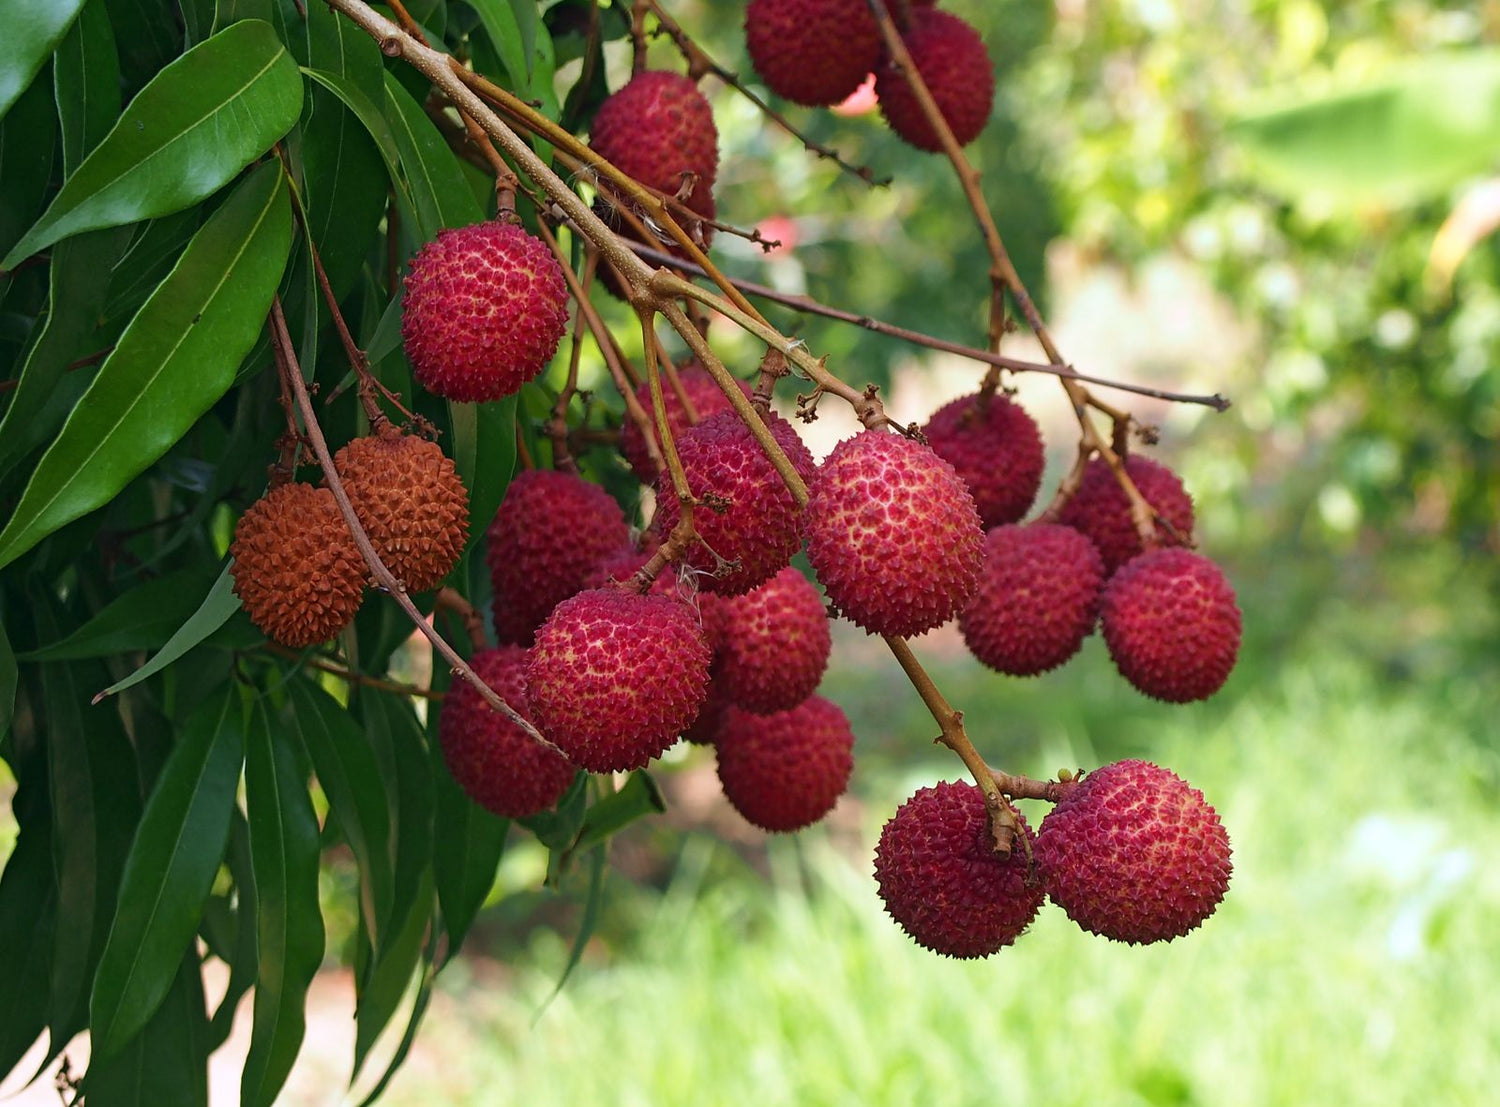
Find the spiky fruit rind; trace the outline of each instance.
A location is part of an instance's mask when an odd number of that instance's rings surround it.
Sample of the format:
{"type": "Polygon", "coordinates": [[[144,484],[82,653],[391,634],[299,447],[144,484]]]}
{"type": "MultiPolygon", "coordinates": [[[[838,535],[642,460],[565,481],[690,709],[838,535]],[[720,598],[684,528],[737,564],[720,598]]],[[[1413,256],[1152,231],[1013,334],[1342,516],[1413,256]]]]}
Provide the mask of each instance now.
{"type": "Polygon", "coordinates": [[[1110,579],[1103,592],[1101,614],[1103,636],[1119,672],[1142,693],[1165,702],[1184,703],[1208,698],[1221,688],[1236,663],[1243,622],[1233,589],[1218,566],[1206,556],[1179,547],[1149,551],[1130,561],[1110,579]]]}
{"type": "Polygon", "coordinates": [[[1200,791],[1167,769],[1141,760],[1124,760],[1089,772],[1042,820],[1034,854],[1050,897],[1084,930],[1126,943],[1143,944],[1170,939],[1189,933],[1213,913],[1227,891],[1232,869],[1229,838],[1216,812],[1200,791]]]}
{"type": "Polygon", "coordinates": [[[635,180],[670,196],[678,193],[684,172],[696,173],[699,179],[692,197],[710,193],[718,168],[717,132],[710,105],[693,80],[680,74],[656,69],[639,73],[602,103],[591,124],[590,145],[596,152],[635,180]]]}
{"type": "MultiPolygon", "coordinates": [[[[934,952],[957,958],[986,957],[1013,943],[1036,916],[1045,896],[1041,884],[1029,878],[1028,852],[1019,841],[1007,857],[997,855],[983,796],[973,784],[944,782],[919,789],[884,826],[876,850],[874,867],[879,893],[889,914],[916,943],[934,952]]],[[[1033,833],[1019,814],[1021,829],[1030,842],[1033,833]]]]}
{"type": "Polygon", "coordinates": [[[789,710],[761,716],[732,706],[726,709],[715,733],[719,777],[727,799],[748,822],[769,832],[790,832],[813,824],[829,813],[846,789],[853,765],[852,752],[854,737],[847,718],[838,706],[820,696],[812,696],[789,710]]]}
{"type": "MultiPolygon", "coordinates": [[[[698,620],[706,642],[711,652],[716,651],[722,638],[726,615],[723,609],[725,601],[723,597],[703,592],[697,587],[697,575],[669,563],[656,577],[648,590],[650,594],[670,597],[685,604],[698,620]]],[[[651,559],[651,553],[630,548],[606,557],[589,573],[584,588],[628,585],[635,573],[651,559]]]]}
{"type": "Polygon", "coordinates": [[[838,612],[871,633],[889,636],[912,636],[939,626],[959,612],[975,591],[983,559],[984,534],[971,494],[952,466],[927,446],[895,433],[867,430],[841,442],[829,453],[809,488],[806,522],[809,560],[838,612]]]}
{"type": "Polygon", "coordinates": [[[368,570],[330,489],[303,483],[287,483],[274,488],[248,508],[238,521],[230,548],[234,592],[254,624],[271,639],[286,647],[300,649],[329,640],[351,623],[362,602],[368,570]]]}
{"type": "MultiPolygon", "coordinates": [[[[962,19],[939,9],[915,11],[903,41],[959,145],[966,145],[978,136],[989,120],[994,97],[995,81],[991,60],[977,31],[962,19]]],[[[905,77],[889,60],[876,69],[876,91],[881,113],[898,136],[922,151],[939,152],[942,148],[938,135],[927,120],[905,77]]]]}
{"type": "Polygon", "coordinates": [[[625,771],[641,767],[670,747],[696,717],[705,699],[710,653],[696,619],[678,600],[609,587],[585,591],[559,604],[537,632],[526,669],[528,699],[540,730],[572,760],[592,772],[625,771]]]}
{"type": "Polygon", "coordinates": [[[405,281],[402,328],[405,350],[419,384],[442,397],[462,403],[497,400],[518,392],[523,384],[537,376],[553,357],[567,325],[568,292],[559,262],[541,240],[512,224],[488,222],[442,231],[416,254],[405,281]]]}
{"type": "MultiPolygon", "coordinates": [[[[690,364],[677,371],[678,380],[699,421],[717,413],[730,410],[732,404],[708,372],[696,364],[690,364]]],[[[646,437],[636,420],[627,417],[621,428],[621,452],[641,482],[655,482],[659,472],[651,459],[646,437]]],[[[663,379],[663,398],[669,425],[675,437],[685,431],[690,424],[686,407],[676,388],[663,379]]],[[[648,382],[644,382],[636,389],[635,398],[649,417],[653,414],[653,403],[648,382]]],[[[742,392],[747,396],[751,393],[745,382],[736,381],[742,392]]]]}
{"type": "MultiPolygon", "coordinates": [[[[497,816],[521,819],[551,809],[568,789],[577,773],[577,766],[539,742],[490,706],[470,682],[456,678],[444,701],[438,729],[443,758],[452,776],[471,799],[497,816]]],[[[524,673],[528,651],[516,645],[478,651],[469,661],[476,674],[523,718],[533,722],[526,696],[524,673]]]]}
{"type": "Polygon", "coordinates": [[[1045,463],[1045,451],[1038,426],[1024,408],[1006,396],[998,394],[986,397],[977,394],[959,398],[937,409],[923,429],[930,446],[957,470],[973,496],[985,529],[1019,521],[1030,508],[1040,487],[1045,463]]]}
{"type": "Polygon", "coordinates": [[[723,692],[713,667],[711,667],[705,700],[693,722],[683,732],[682,737],[689,742],[700,745],[713,745],[717,740],[719,729],[728,710],[732,705],[723,692]]]}
{"type": "Polygon", "coordinates": [[[333,461],[357,515],[382,561],[410,592],[428,591],[439,586],[461,557],[469,529],[469,496],[452,462],[435,442],[413,435],[404,434],[388,423],[378,432],[352,441],[337,452],[333,461]]]}
{"type": "MultiPolygon", "coordinates": [[[[1093,541],[1103,560],[1107,576],[1142,552],[1140,537],[1130,513],[1129,502],[1114,473],[1102,459],[1094,458],[1088,462],[1079,486],[1059,514],[1058,522],[1077,528],[1093,541]]],[[[1170,468],[1146,457],[1131,455],[1125,461],[1126,472],[1143,496],[1170,526],[1157,522],[1157,535],[1160,545],[1182,545],[1191,539],[1194,523],[1193,504],[1180,479],[1170,468]]]]}
{"type": "Polygon", "coordinates": [[[745,15],[746,45],[753,67],[773,93],[806,106],[830,106],[840,103],[856,90],[878,62],[882,50],[880,34],[865,0],[751,0],[745,15]]]}
{"type": "Polygon", "coordinates": [[[986,537],[984,565],[977,590],[959,618],[959,629],[970,651],[985,665],[1009,676],[1035,676],[1061,665],[1077,653],[1096,623],[1104,576],[1101,559],[1090,541],[1077,530],[1057,524],[1007,525],[993,528],[986,537]]]}
{"type": "Polygon", "coordinates": [[[789,710],[812,695],[822,678],[831,652],[831,633],[827,614],[817,589],[795,568],[790,566],[750,593],[724,600],[726,623],[717,660],[717,677],[730,701],[747,711],[764,714],[789,710]]]}

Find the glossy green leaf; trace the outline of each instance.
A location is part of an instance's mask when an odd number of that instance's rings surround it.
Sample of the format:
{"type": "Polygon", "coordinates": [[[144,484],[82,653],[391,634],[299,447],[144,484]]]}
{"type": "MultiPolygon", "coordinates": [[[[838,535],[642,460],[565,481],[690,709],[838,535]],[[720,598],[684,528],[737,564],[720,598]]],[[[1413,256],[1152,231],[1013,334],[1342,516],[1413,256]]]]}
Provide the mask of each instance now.
{"type": "Polygon", "coordinates": [[[436,720],[430,716],[428,727],[436,798],[434,865],[438,899],[442,910],[443,924],[449,940],[446,960],[455,956],[495,881],[510,823],[473,803],[449,773],[436,738],[436,720]]]}
{"type": "Polygon", "coordinates": [[[183,52],[184,42],[178,26],[179,0],[105,0],[115,32],[126,100],[135,95],[169,63],[183,52]]]}
{"type": "MultiPolygon", "coordinates": [[[[0,979],[6,983],[0,990],[0,1072],[10,1072],[46,1025],[53,940],[56,915],[56,887],[52,871],[50,826],[44,810],[40,818],[22,821],[15,848],[0,874],[0,979]]],[[[14,809],[23,810],[19,801],[14,809]]]]}
{"type": "Polygon", "coordinates": [[[12,721],[18,680],[18,672],[16,658],[3,623],[0,623],[0,737],[9,730],[12,721]]]}
{"type": "Polygon", "coordinates": [[[196,234],[176,266],[134,318],[34,472],[11,519],[0,534],[0,567],[10,562],[49,533],[105,503],[178,440],[233,383],[235,368],[254,343],[285,265],[293,226],[281,166],[272,162],[249,176],[196,234]]]}
{"type": "Polygon", "coordinates": [[[234,24],[168,65],[133,99],[111,131],[68,179],[47,210],[0,263],[5,268],[65,237],[87,230],[161,216],[195,204],[222,187],[289,130],[302,110],[302,83],[293,60],[267,23],[251,20],[234,24]]]}
{"type": "Polygon", "coordinates": [[[658,786],[646,770],[635,770],[622,787],[593,804],[586,812],[576,841],[572,847],[574,852],[580,852],[605,842],[610,837],[639,818],[664,812],[667,808],[658,786]]]}
{"type": "Polygon", "coordinates": [[[361,1102],[359,1107],[369,1107],[379,1099],[407,1058],[430,1002],[438,968],[434,965],[438,933],[435,926],[430,930],[422,952],[419,984],[405,1030],[384,1072],[361,1102]]]}
{"type": "Polygon", "coordinates": [[[93,1060],[82,1085],[89,1107],[208,1107],[208,1030],[201,970],[196,950],[189,950],[182,956],[175,976],[161,1003],[142,1029],[114,1055],[93,1060]]]}
{"type": "Polygon", "coordinates": [[[210,583],[195,569],[174,571],[139,585],[119,596],[85,624],[61,640],[27,652],[21,659],[31,661],[48,661],[101,657],[128,651],[158,648],[193,614],[210,583]]]}
{"type": "Polygon", "coordinates": [[[111,128],[120,111],[120,72],[113,31],[104,0],[88,0],[55,54],[53,77],[61,130],[64,176],[70,175],[111,128]]]}
{"type": "Polygon", "coordinates": [[[581,772],[553,810],[517,820],[545,846],[556,854],[566,850],[574,843],[581,828],[588,804],[588,775],[581,772]]]}
{"type": "Polygon", "coordinates": [[[30,84],[69,29],[82,6],[83,0],[9,0],[4,15],[4,34],[0,36],[0,117],[4,116],[30,84]]]}
{"type": "MultiPolygon", "coordinates": [[[[0,190],[0,252],[7,252],[40,213],[51,175],[58,128],[50,90],[41,82],[36,82],[0,121],[0,180],[5,184],[0,190]]],[[[0,295],[4,292],[9,276],[0,265],[0,295]]]]}
{"type": "Polygon", "coordinates": [[[351,1076],[351,1084],[358,1075],[374,1044],[399,1007],[421,958],[424,940],[432,924],[432,912],[435,901],[430,867],[425,870],[402,930],[391,937],[385,952],[375,966],[359,998],[356,1009],[356,1037],[354,1067],[351,1076]]]}
{"type": "Polygon", "coordinates": [[[233,581],[227,564],[195,610],[149,661],[127,677],[95,694],[95,701],[120,692],[135,685],[169,666],[221,628],[240,607],[239,601],[233,590],[233,581]]]}
{"type": "Polygon", "coordinates": [[[308,78],[334,94],[356,117],[366,129],[383,161],[403,220],[416,222],[416,212],[409,188],[401,172],[400,155],[392,129],[385,116],[383,109],[385,98],[383,86],[379,93],[379,99],[372,99],[359,83],[342,74],[306,67],[303,72],[308,78]]]}
{"type": "Polygon", "coordinates": [[[104,314],[105,320],[115,320],[132,315],[167,275],[201,224],[202,205],[137,225],[125,253],[113,267],[104,314]]]}
{"type": "MultiPolygon", "coordinates": [[[[505,66],[513,88],[525,90],[531,88],[531,56],[513,0],[466,0],[479,16],[481,23],[505,66]]],[[[531,7],[533,43],[535,36],[535,4],[531,7]]]]}
{"type": "Polygon", "coordinates": [[[255,884],[247,820],[236,807],[231,814],[231,827],[227,864],[234,883],[235,903],[235,931],[230,963],[230,978],[224,994],[211,1018],[208,1037],[210,1052],[217,1050],[229,1036],[240,1000],[254,983],[258,974],[257,894],[255,884]]]}
{"type": "Polygon", "coordinates": [[[589,885],[583,914],[567,960],[553,992],[544,1005],[544,1009],[562,990],[581,958],[584,950],[597,927],[602,901],[606,853],[603,845],[590,850],[589,885]]]}
{"type": "Polygon", "coordinates": [[[450,401],[447,405],[452,430],[451,447],[456,470],[470,495],[470,528],[466,550],[472,550],[483,536],[490,520],[494,517],[512,477],[516,459],[515,422],[518,396],[511,396],[499,401],[479,404],[463,404],[450,401]]]}
{"type": "Polygon", "coordinates": [[[417,103],[388,70],[386,74],[387,117],[399,154],[404,175],[413,196],[421,241],[432,240],[441,229],[468,225],[479,221],[483,214],[461,171],[456,156],[417,103]]]}

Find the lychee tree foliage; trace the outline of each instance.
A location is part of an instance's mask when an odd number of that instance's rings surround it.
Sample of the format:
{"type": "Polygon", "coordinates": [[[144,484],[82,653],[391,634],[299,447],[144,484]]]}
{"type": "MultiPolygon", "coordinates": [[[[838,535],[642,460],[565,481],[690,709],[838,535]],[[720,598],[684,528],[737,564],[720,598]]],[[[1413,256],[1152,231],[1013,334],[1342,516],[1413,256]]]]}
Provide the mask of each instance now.
{"type": "Polygon", "coordinates": [[[9,1071],[40,1036],[77,1102],[204,1103],[207,1055],[225,1041],[239,1000],[254,992],[242,1102],[273,1102],[302,1044],[306,990],[326,951],[317,876],[329,850],[351,857],[358,874],[354,1075],[373,1099],[407,1053],[437,974],[457,953],[492,884],[507,834],[532,834],[551,851],[549,881],[585,870],[593,918],[609,836],[662,806],[651,767],[680,737],[712,745],[727,799],[753,825],[789,833],[822,819],[847,787],[856,739],[842,710],[815,691],[829,655],[831,613],[883,637],[969,779],[922,789],[894,812],[876,847],[875,877],[890,914],[920,944],[950,957],[983,957],[1016,940],[1049,896],[1085,929],[1131,944],[1185,935],[1213,912],[1229,883],[1229,839],[1207,799],[1168,769],[1138,760],[1040,782],[992,768],[906,639],[956,619],[978,658],[999,672],[1027,676],[1064,664],[1098,622],[1123,675],[1149,696],[1178,703],[1212,696],[1233,668],[1241,619],[1224,574],[1192,546],[1192,502],[1173,473],[1132,452],[1156,436],[1097,390],[1146,391],[1081,375],[1066,362],[1012,265],[961,143],[982,140],[995,80],[978,32],[934,4],[847,0],[755,0],[745,11],[748,52],[770,97],[718,64],[657,0],[605,3],[159,3],[152,15],[107,4],[22,0],[0,48],[0,320],[17,333],[0,426],[0,753],[14,775],[17,839],[0,880],[0,1071],[9,1071]],[[870,71],[895,132],[948,158],[990,259],[987,331],[973,348],[902,332],[975,361],[975,392],[920,427],[892,423],[877,392],[769,323],[704,250],[739,229],[714,219],[719,150],[703,80],[731,85],[790,128],[779,99],[829,105],[870,71]],[[1078,414],[1077,462],[1029,523],[1041,479],[1041,438],[1001,374],[1051,373],[1078,414]],[[803,382],[791,414],[811,422],[822,402],[849,403],[863,426],[820,466],[770,400],[784,377],[803,382]],[[783,87],[808,57],[858,46],[839,87],[783,87]],[[759,365],[725,367],[713,340],[736,329],[764,347],[759,365]],[[406,1026],[382,1073],[363,1072],[376,1039],[400,1010],[406,1026]],[[1000,348],[1019,324],[1035,332],[1049,361],[1018,361],[1000,348]],[[578,390],[584,347],[607,367],[615,395],[578,390]],[[609,88],[602,50],[615,41],[635,60],[627,83],[609,88]],[[683,65],[647,67],[650,36],[671,40],[683,65]],[[630,306],[633,325],[611,331],[600,308],[610,296],[630,306]],[[1025,798],[1057,804],[1033,830],[1013,804],[1025,798]],[[426,641],[434,675],[412,682],[412,641],[426,641]],[[226,992],[205,997],[207,960],[228,966],[226,992]],[[87,1029],[88,1070],[74,1073],[64,1050],[87,1029]],[[804,545],[824,595],[788,563],[804,545]],[[847,31],[830,42],[797,36],[828,25],[847,31]],[[582,61],[571,85],[554,76],[566,59],[582,61]]]}

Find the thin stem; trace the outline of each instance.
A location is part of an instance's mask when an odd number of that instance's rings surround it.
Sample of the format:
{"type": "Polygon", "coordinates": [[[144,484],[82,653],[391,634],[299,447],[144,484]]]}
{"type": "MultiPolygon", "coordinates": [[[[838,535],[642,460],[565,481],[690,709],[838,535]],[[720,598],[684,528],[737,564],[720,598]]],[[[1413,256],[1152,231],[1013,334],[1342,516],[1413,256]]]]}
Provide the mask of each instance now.
{"type": "Polygon", "coordinates": [[[348,683],[383,691],[441,702],[445,697],[445,693],[367,675],[315,657],[305,657],[302,652],[267,641],[260,648],[282,657],[299,660],[302,666],[332,675],[348,683]]]}

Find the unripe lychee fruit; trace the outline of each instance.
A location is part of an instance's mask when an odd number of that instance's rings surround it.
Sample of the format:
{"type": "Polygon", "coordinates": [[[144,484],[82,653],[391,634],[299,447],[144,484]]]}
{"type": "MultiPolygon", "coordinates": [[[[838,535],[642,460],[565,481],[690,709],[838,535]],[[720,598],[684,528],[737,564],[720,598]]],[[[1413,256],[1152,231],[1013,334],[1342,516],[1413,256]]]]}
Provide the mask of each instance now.
{"type": "Polygon", "coordinates": [[[416,254],[406,277],[402,322],[403,344],[417,380],[427,389],[450,400],[465,402],[498,400],[515,393],[543,370],[554,354],[568,324],[568,293],[561,267],[545,244],[516,225],[487,222],[443,231],[416,254]]]}
{"type": "MultiPolygon", "coordinates": [[[[740,595],[765,582],[786,566],[801,544],[801,512],[782,479],[750,431],[734,411],[716,413],[686,431],[675,440],[691,493],[706,502],[694,509],[693,523],[702,541],[687,554],[687,564],[705,574],[700,580],[703,590],[724,595],[740,595]],[[726,562],[739,562],[738,567],[723,572],[714,555],[726,562]]],[[[790,423],[772,411],[765,423],[804,481],[810,481],[816,468],[813,458],[790,423]]],[[[680,518],[680,507],[668,473],[657,478],[658,532],[666,537],[680,518]]]]}
{"type": "Polygon", "coordinates": [[[1172,939],[1193,930],[1213,913],[1227,891],[1232,866],[1228,836],[1215,811],[1199,791],[1168,770],[1142,760],[1124,760],[1089,772],[1043,819],[1035,846],[1035,857],[1049,896],[1083,929],[1119,941],[1140,944],[1172,939]]]}
{"type": "Polygon", "coordinates": [[[529,702],[539,729],[576,763],[593,772],[625,771],[641,767],[671,746],[697,715],[705,699],[711,654],[694,614],[679,601],[660,596],[641,595],[611,586],[583,592],[561,603],[537,631],[526,672],[529,702]]]}
{"type": "MultiPolygon", "coordinates": [[[[698,421],[731,408],[731,403],[709,373],[695,362],[678,370],[677,377],[698,421]]],[[[626,417],[621,430],[621,450],[628,464],[643,483],[655,482],[659,472],[650,457],[646,438],[636,420],[626,417]]],[[[663,377],[663,398],[669,425],[675,437],[684,432],[691,423],[682,395],[663,377]]],[[[652,417],[653,403],[648,382],[643,382],[635,391],[635,397],[648,416],[652,417]]],[[[746,396],[750,396],[750,389],[743,381],[736,382],[746,396]]],[[[655,441],[654,425],[651,440],[655,441]]]]}
{"type": "Polygon", "coordinates": [[[840,103],[856,90],[878,62],[882,47],[879,30],[865,0],[751,0],[745,12],[746,45],[753,67],[773,92],[791,101],[808,106],[830,106],[840,103]]]}
{"type": "Polygon", "coordinates": [[[806,828],[829,812],[846,789],[852,769],[853,733],[842,709],[820,696],[812,696],[791,709],[761,716],[729,706],[716,730],[717,771],[727,799],[748,822],[767,831],[782,832],[806,828]]]}
{"type": "MultiPolygon", "coordinates": [[[[955,15],[936,9],[913,10],[910,26],[903,38],[911,57],[960,147],[977,137],[989,120],[995,91],[995,81],[991,60],[976,29],[955,15]]],[[[876,90],[881,112],[897,136],[919,149],[936,152],[942,149],[939,137],[922,112],[921,106],[902,73],[887,59],[876,70],[876,90]]]]}
{"type": "Polygon", "coordinates": [[[353,619],[362,602],[368,569],[330,490],[304,483],[288,483],[273,488],[248,508],[237,523],[231,547],[233,589],[253,623],[271,639],[286,647],[300,649],[327,641],[342,631],[353,619]]]}
{"type": "Polygon", "coordinates": [[[1031,507],[1041,483],[1045,462],[1045,453],[1038,425],[1020,405],[1001,393],[987,397],[977,394],[956,399],[937,410],[923,429],[930,446],[953,466],[969,487],[985,529],[1019,521],[1031,507]]]}
{"type": "MultiPolygon", "coordinates": [[[[1080,485],[1059,514],[1058,521],[1082,531],[1098,548],[1107,576],[1142,551],[1139,535],[1130,514],[1129,502],[1114,473],[1104,461],[1096,457],[1087,463],[1080,485]]],[[[1193,504],[1180,479],[1169,467],[1138,455],[1130,455],[1125,462],[1126,472],[1146,500],[1170,525],[1170,529],[1157,522],[1157,533],[1161,545],[1183,545],[1191,539],[1194,522],[1193,504]]]]}
{"type": "Polygon", "coordinates": [[[1102,595],[1101,614],[1103,636],[1119,672],[1142,693],[1165,702],[1181,703],[1205,699],[1220,689],[1235,665],[1241,637],[1241,616],[1233,589],[1218,566],[1202,554],[1179,548],[1151,550],[1127,563],[1109,580],[1102,595]]]}
{"type": "Polygon", "coordinates": [[[725,614],[724,638],[718,651],[716,677],[730,701],[746,711],[763,714],[790,710],[811,695],[821,680],[831,652],[831,634],[827,614],[818,591],[796,568],[788,566],[767,582],[745,595],[723,599],[725,614]]]}
{"type": "Polygon", "coordinates": [[[351,441],[334,455],[334,464],[357,515],[380,559],[409,592],[429,591],[439,586],[461,557],[469,528],[469,496],[453,464],[436,443],[415,435],[407,435],[386,421],[373,434],[351,441]]]}
{"type": "Polygon", "coordinates": [[[867,430],[839,443],[828,455],[810,486],[806,517],[809,560],[838,612],[871,633],[889,636],[912,636],[939,626],[958,613],[974,594],[983,560],[984,533],[970,493],[952,466],[929,447],[896,433],[867,430]]]}
{"type": "Polygon", "coordinates": [[[1095,627],[1103,578],[1102,563],[1091,542],[1074,528],[1053,524],[1011,525],[996,527],[986,537],[984,566],[976,593],[959,617],[959,628],[971,652],[985,665],[1007,675],[1033,676],[1059,666],[1072,657],[1095,627]]]}
{"type": "MultiPolygon", "coordinates": [[[[919,789],[884,826],[876,849],[874,870],[879,892],[889,914],[917,944],[942,955],[960,958],[986,957],[1013,943],[1035,917],[1045,896],[1040,881],[1029,881],[1028,850],[1018,841],[1008,857],[997,855],[983,796],[973,784],[944,782],[919,789]]],[[[1022,833],[1032,841],[1032,831],[1018,814],[1022,833]]]]}
{"type": "Polygon", "coordinates": [[[487,555],[494,595],[493,607],[496,636],[503,643],[530,644],[535,630],[559,602],[580,591],[599,562],[629,545],[629,528],[617,503],[600,487],[576,475],[550,470],[525,470],[515,476],[487,532],[487,555]]]}
{"type": "MultiPolygon", "coordinates": [[[[475,687],[466,680],[456,677],[444,701],[438,729],[443,756],[451,775],[473,801],[500,817],[523,818],[552,808],[570,786],[578,770],[570,761],[538,742],[488,704],[475,687]]],[[[533,722],[526,697],[524,674],[528,651],[514,645],[479,651],[469,661],[476,674],[522,717],[533,722]]]]}
{"type": "Polygon", "coordinates": [[[629,82],[602,102],[591,124],[590,144],[594,151],[640,183],[673,197],[679,192],[685,171],[698,175],[692,196],[710,193],[718,168],[717,132],[710,105],[691,78],[673,72],[650,70],[636,74],[629,82]]]}

